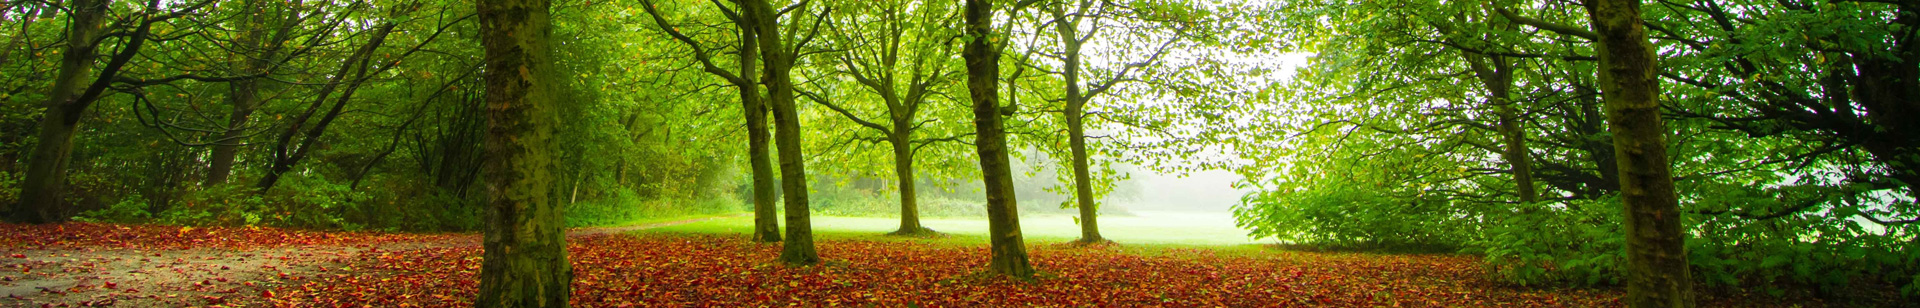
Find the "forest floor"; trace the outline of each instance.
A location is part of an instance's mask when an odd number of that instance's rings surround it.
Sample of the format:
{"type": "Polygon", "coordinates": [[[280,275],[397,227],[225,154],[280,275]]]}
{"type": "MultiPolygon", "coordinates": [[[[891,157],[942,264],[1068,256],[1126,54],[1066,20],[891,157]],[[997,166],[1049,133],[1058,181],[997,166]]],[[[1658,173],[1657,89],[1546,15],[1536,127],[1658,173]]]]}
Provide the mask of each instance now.
{"type": "MultiPolygon", "coordinates": [[[[1130,245],[1083,246],[1031,243],[1033,265],[1043,273],[1031,283],[979,275],[988,255],[984,246],[938,239],[906,239],[877,236],[827,236],[817,243],[824,264],[795,268],[770,262],[780,252],[778,243],[753,243],[740,233],[687,232],[676,228],[738,218],[716,217],[572,231],[569,245],[575,273],[572,298],[575,307],[771,307],[775,306],[926,307],[1276,307],[1299,306],[1364,307],[1581,307],[1618,306],[1619,290],[1524,288],[1491,282],[1477,258],[1470,256],[1223,250],[1192,247],[1137,248],[1130,245]]],[[[0,307],[174,307],[178,306],[289,307],[466,307],[476,291],[481,248],[477,234],[410,234],[306,231],[260,228],[193,228],[169,226],[71,223],[56,225],[0,225],[0,307]]],[[[1743,296],[1710,298],[1707,306],[1826,306],[1821,303],[1743,296]]]]}

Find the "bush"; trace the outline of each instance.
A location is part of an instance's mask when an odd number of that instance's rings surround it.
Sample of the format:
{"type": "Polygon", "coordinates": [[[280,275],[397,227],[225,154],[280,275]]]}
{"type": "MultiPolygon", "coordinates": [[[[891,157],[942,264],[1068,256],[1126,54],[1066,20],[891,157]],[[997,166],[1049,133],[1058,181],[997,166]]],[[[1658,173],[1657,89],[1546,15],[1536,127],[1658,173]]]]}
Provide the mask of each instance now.
{"type": "Polygon", "coordinates": [[[266,194],[258,194],[251,185],[226,184],[202,189],[191,189],[173,206],[158,214],[158,222],[165,224],[191,225],[262,226],[297,228],[357,230],[366,226],[365,221],[350,221],[345,214],[361,210],[353,201],[357,198],[364,199],[364,194],[352,191],[345,185],[308,177],[291,177],[282,181],[280,185],[266,194]]]}
{"type": "Polygon", "coordinates": [[[1619,283],[1624,273],[1624,238],[1621,232],[1618,197],[1598,200],[1581,200],[1564,203],[1542,203],[1522,204],[1509,211],[1497,211],[1491,215],[1492,224],[1482,231],[1485,236],[1469,242],[1465,251],[1483,254],[1486,265],[1499,280],[1522,285],[1534,285],[1550,283],[1572,283],[1586,285],[1609,285],[1619,283]]]}
{"type": "Polygon", "coordinates": [[[1238,226],[1249,229],[1252,236],[1259,238],[1273,238],[1287,243],[1344,248],[1387,248],[1452,247],[1467,237],[1463,230],[1471,220],[1461,218],[1467,215],[1448,201],[1417,198],[1407,199],[1389,197],[1382,187],[1338,181],[1328,181],[1332,183],[1298,191],[1262,191],[1249,194],[1234,209],[1238,226]]]}
{"type": "Polygon", "coordinates": [[[136,195],[113,204],[103,209],[82,212],[74,218],[74,220],[84,222],[111,223],[142,223],[150,221],[152,217],[147,200],[136,195]]]}
{"type": "Polygon", "coordinates": [[[624,188],[615,188],[602,198],[572,204],[563,211],[569,227],[616,225],[623,224],[639,219],[696,215],[732,213],[744,211],[745,207],[740,201],[729,196],[720,196],[701,199],[674,199],[670,198],[642,199],[636,191],[624,188]]]}
{"type": "MultiPolygon", "coordinates": [[[[1910,297],[1919,289],[1914,278],[1920,258],[1912,237],[1885,236],[1864,232],[1855,221],[1811,213],[1758,220],[1725,214],[1705,215],[1691,212],[1682,216],[1689,235],[1685,245],[1694,278],[1701,287],[1759,291],[1777,296],[1798,290],[1822,297],[1844,296],[1861,282],[1897,287],[1910,297]]],[[[1481,253],[1498,280],[1521,285],[1566,283],[1585,286],[1621,284],[1625,273],[1625,241],[1619,197],[1615,196],[1600,199],[1523,205],[1513,211],[1495,215],[1483,238],[1471,242],[1465,252],[1481,253]]],[[[1749,203],[1745,208],[1764,208],[1749,203]]],[[[1887,234],[1900,234],[1895,230],[1887,230],[1887,234]]]]}
{"type": "Polygon", "coordinates": [[[7,172],[0,172],[0,213],[4,213],[9,211],[11,206],[18,202],[20,190],[19,186],[20,176],[7,172]]]}

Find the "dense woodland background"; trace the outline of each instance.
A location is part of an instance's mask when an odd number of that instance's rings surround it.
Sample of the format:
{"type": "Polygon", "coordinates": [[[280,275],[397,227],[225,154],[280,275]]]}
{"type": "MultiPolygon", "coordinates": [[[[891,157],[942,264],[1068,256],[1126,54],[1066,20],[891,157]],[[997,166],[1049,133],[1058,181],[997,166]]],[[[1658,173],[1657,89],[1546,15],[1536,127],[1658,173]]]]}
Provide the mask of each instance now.
{"type": "MultiPolygon", "coordinates": [[[[1564,1],[1279,1],[1275,2],[1031,0],[1003,3],[1000,80],[1021,212],[1075,214],[1092,226],[1094,213],[1125,214],[1110,204],[1153,188],[1128,184],[1129,170],[1177,174],[1210,169],[1235,171],[1247,193],[1233,211],[1252,236],[1315,247],[1473,253],[1507,282],[1525,285],[1616,285],[1626,273],[1618,163],[1602,107],[1595,38],[1580,4],[1564,1]]],[[[472,2],[432,0],[13,0],[0,2],[0,204],[19,221],[24,203],[58,204],[42,216],[53,220],[411,231],[471,231],[482,227],[483,52],[472,2]],[[70,137],[71,153],[36,154],[70,137]]],[[[756,179],[779,180],[771,156],[762,74],[753,63],[790,68],[805,176],[814,215],[985,216],[962,48],[961,6],[957,1],[817,1],[780,7],[778,26],[792,59],[759,59],[736,4],[724,1],[564,0],[552,3],[554,73],[568,84],[560,93],[552,187],[570,226],[608,225],[645,217],[751,211],[778,190],[753,188],[756,179]]],[[[1841,296],[1861,285],[1920,295],[1920,59],[1920,3],[1909,1],[1697,1],[1648,1],[1642,14],[1657,53],[1663,117],[1693,277],[1702,287],[1841,296]]],[[[902,219],[901,232],[920,232],[914,219],[902,219]]]]}

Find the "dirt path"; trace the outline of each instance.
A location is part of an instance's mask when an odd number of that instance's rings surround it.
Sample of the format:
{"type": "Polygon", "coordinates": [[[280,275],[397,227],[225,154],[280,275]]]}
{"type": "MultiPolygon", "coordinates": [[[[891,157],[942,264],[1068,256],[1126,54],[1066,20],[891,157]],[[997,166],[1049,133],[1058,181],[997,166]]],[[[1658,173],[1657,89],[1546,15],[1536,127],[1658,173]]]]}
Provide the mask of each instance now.
{"type": "MultiPolygon", "coordinates": [[[[269,296],[263,293],[274,285],[299,282],[324,275],[336,275],[354,269],[342,268],[343,262],[364,255],[434,248],[474,247],[482,244],[479,234],[457,235],[353,245],[325,244],[246,249],[204,247],[181,249],[119,249],[74,248],[38,249],[0,248],[0,307],[77,307],[100,306],[137,307],[217,306],[225,304],[229,296],[237,294],[269,296]]],[[[569,238],[605,235],[739,216],[731,215],[627,226],[569,229],[569,238]]]]}

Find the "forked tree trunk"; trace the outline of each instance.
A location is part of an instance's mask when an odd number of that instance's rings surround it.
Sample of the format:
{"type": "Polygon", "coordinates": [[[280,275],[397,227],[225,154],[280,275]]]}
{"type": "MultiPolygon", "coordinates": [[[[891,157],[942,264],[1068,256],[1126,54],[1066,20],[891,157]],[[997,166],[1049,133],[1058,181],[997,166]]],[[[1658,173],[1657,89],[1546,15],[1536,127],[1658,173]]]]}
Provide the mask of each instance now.
{"type": "Polygon", "coordinates": [[[1666,148],[1667,129],[1661,119],[1655,52],[1644,31],[1639,0],[1588,0],[1586,7],[1598,39],[1594,46],[1599,56],[1601,85],[1620,172],[1627,241],[1627,304],[1632,307],[1689,307],[1693,305],[1691,281],[1685,250],[1677,198],[1666,148]]]}
{"type": "Polygon", "coordinates": [[[553,194],[555,157],[553,141],[557,119],[555,99],[564,87],[555,75],[549,45],[549,0],[481,0],[478,5],[482,44],[485,50],[486,109],[487,131],[483,147],[487,154],[482,166],[487,199],[484,249],[476,307],[567,307],[573,270],[568,259],[562,206],[553,194]]]}
{"type": "Polygon", "coordinates": [[[794,59],[794,55],[783,42],[773,7],[765,0],[742,0],[746,13],[752,15],[762,56],[775,126],[775,138],[781,168],[784,197],[784,212],[787,224],[783,248],[779,260],[787,264],[808,265],[819,263],[819,259],[811,233],[807,186],[799,120],[796,112],[794,86],[790,74],[794,59]]]}
{"type": "Polygon", "coordinates": [[[758,242],[778,242],[782,240],[778,221],[772,162],[770,156],[771,138],[767,121],[767,106],[758,89],[758,42],[753,16],[743,15],[741,29],[741,48],[738,53],[741,69],[739,77],[748,82],[735,85],[739,87],[749,138],[749,158],[751,167],[755,225],[753,239],[758,242]]]}
{"type": "Polygon", "coordinates": [[[965,7],[966,32],[971,39],[965,42],[963,54],[968,72],[968,88],[973,107],[976,135],[976,146],[980,161],[987,200],[991,251],[989,273],[1030,280],[1035,272],[1029,263],[1020,228],[1003,123],[998,101],[999,50],[988,42],[995,37],[992,30],[993,8],[990,0],[966,0],[965,7]]]}

